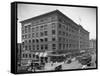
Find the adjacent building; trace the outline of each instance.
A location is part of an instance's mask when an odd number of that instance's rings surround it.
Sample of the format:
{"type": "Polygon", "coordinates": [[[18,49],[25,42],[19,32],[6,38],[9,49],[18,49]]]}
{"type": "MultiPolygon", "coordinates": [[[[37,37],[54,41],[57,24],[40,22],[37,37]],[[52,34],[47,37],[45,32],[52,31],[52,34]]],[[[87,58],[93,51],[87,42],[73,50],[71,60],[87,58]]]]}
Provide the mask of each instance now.
{"type": "Polygon", "coordinates": [[[61,12],[58,10],[54,10],[54,11],[40,15],[36,17],[31,18],[23,21],[21,21],[22,27],[22,59],[26,60],[26,61],[30,59],[30,60],[34,59],[35,55],[44,56],[48,55],[48,54],[53,52],[55,53],[66,54],[70,52],[76,52],[82,49],[87,49],[89,46],[89,32],[85,30],[82,26],[77,24],[72,20],[66,16],[61,12]]]}

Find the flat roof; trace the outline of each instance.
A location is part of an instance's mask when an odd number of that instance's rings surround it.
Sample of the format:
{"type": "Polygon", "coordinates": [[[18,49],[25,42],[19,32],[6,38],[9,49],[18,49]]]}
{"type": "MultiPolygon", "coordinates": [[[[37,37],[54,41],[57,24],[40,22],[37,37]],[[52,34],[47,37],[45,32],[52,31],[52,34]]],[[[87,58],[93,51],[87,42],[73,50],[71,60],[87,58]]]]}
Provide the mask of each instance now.
{"type": "Polygon", "coordinates": [[[56,13],[61,15],[69,20],[75,24],[77,25],[79,25],[72,20],[72,19],[65,15],[57,9],[55,10],[54,10],[50,12],[45,13],[37,16],[33,17],[20,21],[20,23],[21,23],[35,19],[43,17],[49,15],[56,13]]]}

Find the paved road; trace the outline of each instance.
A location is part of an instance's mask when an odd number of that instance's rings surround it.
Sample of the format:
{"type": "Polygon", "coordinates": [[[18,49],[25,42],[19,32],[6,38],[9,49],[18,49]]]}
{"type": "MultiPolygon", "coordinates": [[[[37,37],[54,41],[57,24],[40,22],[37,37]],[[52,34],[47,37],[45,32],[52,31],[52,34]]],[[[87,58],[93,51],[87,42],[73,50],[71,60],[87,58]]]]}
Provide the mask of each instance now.
{"type": "MultiPolygon", "coordinates": [[[[66,63],[62,62],[58,63],[53,63],[53,66],[52,63],[46,63],[46,64],[43,70],[35,70],[38,71],[48,71],[56,69],[54,68],[60,65],[62,65],[62,69],[64,70],[71,69],[82,69],[83,65],[82,64],[77,61],[79,60],[74,60],[69,64],[65,62],[66,63]]],[[[86,66],[86,68],[92,68],[96,68],[95,59],[96,61],[96,54],[92,54],[92,59],[91,63],[93,63],[93,66],[89,66],[89,67],[86,66]]]]}
{"type": "MultiPolygon", "coordinates": [[[[62,65],[62,69],[64,70],[69,69],[82,69],[83,65],[82,64],[78,62],[78,60],[74,61],[72,63],[68,64],[63,62],[59,63],[52,64],[54,65],[52,67],[51,63],[47,63],[45,66],[45,70],[54,70],[55,67],[59,65],[62,65]]],[[[94,53],[92,56],[92,61],[90,61],[94,64],[93,65],[88,67],[86,65],[86,68],[95,68],[96,66],[95,62],[96,58],[96,55],[94,53]]]]}

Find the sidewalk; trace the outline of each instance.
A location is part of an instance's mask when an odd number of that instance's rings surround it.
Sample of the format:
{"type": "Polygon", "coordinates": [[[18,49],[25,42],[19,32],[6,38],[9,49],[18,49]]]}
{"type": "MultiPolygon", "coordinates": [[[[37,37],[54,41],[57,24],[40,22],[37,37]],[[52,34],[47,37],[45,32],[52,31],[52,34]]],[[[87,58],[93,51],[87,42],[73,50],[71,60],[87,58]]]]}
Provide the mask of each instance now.
{"type": "Polygon", "coordinates": [[[64,62],[59,62],[61,63],[53,63],[53,66],[52,64],[51,66],[52,63],[47,63],[44,68],[46,69],[44,70],[54,70],[55,68],[56,67],[60,65],[64,64],[64,62]]]}

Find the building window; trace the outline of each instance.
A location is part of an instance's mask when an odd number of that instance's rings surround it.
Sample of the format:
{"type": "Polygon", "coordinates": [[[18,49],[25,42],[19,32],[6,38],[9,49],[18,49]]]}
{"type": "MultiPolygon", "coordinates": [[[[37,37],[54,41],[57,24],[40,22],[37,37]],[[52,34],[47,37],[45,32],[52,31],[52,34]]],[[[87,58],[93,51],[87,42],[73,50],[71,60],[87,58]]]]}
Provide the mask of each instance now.
{"type": "Polygon", "coordinates": [[[24,39],[24,37],[26,36],[22,35],[22,39],[24,39]]]}
{"type": "Polygon", "coordinates": [[[33,54],[33,59],[35,56],[35,54],[33,54]]]}
{"type": "Polygon", "coordinates": [[[58,28],[61,28],[61,24],[60,25],[59,23],[58,28]]]}
{"type": "Polygon", "coordinates": [[[40,26],[40,30],[43,30],[43,26],[40,26]]]}
{"type": "Polygon", "coordinates": [[[43,22],[45,20],[41,19],[40,22],[43,22]]]}
{"type": "Polygon", "coordinates": [[[48,44],[46,44],[45,47],[46,50],[48,50],[48,44]]]}
{"type": "Polygon", "coordinates": [[[23,47],[25,43],[26,42],[22,42],[23,47]]]}
{"type": "Polygon", "coordinates": [[[39,27],[36,27],[36,31],[40,30],[39,29],[39,27]]]}
{"type": "Polygon", "coordinates": [[[39,50],[39,45],[37,45],[37,50],[39,50]]]}
{"type": "Polygon", "coordinates": [[[63,25],[63,29],[65,29],[65,25],[63,25]]]}
{"type": "Polygon", "coordinates": [[[44,35],[47,36],[48,34],[48,32],[46,31],[44,31],[44,35]]]}
{"type": "Polygon", "coordinates": [[[28,38],[31,38],[31,34],[28,34],[28,38]]]}
{"type": "Polygon", "coordinates": [[[53,16],[52,18],[51,16],[51,21],[54,21],[55,20],[55,16],[53,16]]]}
{"type": "Polygon", "coordinates": [[[59,42],[63,40],[62,39],[60,36],[58,39],[59,42]]]}
{"type": "Polygon", "coordinates": [[[31,25],[28,25],[28,32],[31,32],[31,25]]]}
{"type": "Polygon", "coordinates": [[[27,40],[25,40],[25,44],[27,44],[27,40]]]}
{"type": "Polygon", "coordinates": [[[61,31],[60,32],[59,30],[58,35],[61,35],[61,31]]]}
{"type": "Polygon", "coordinates": [[[26,33],[25,38],[28,38],[28,35],[26,33]]]}
{"type": "Polygon", "coordinates": [[[50,24],[52,25],[52,28],[55,28],[56,27],[55,23],[50,24]]]}
{"type": "Polygon", "coordinates": [[[69,48],[71,48],[71,44],[69,44],[69,48]]]}
{"type": "Polygon", "coordinates": [[[66,44],[66,48],[68,48],[68,44],[66,44]]]}
{"type": "Polygon", "coordinates": [[[41,45],[41,50],[43,50],[43,45],[41,45]]]}
{"type": "Polygon", "coordinates": [[[35,43],[35,40],[33,38],[32,42],[35,43]]]}
{"type": "Polygon", "coordinates": [[[36,42],[39,43],[39,41],[40,40],[36,39],[36,42]]]}
{"type": "Polygon", "coordinates": [[[23,59],[25,56],[25,54],[23,54],[23,59]]]}
{"type": "Polygon", "coordinates": [[[36,37],[38,37],[38,33],[36,33],[36,37]]]}
{"type": "Polygon", "coordinates": [[[66,36],[68,36],[68,33],[66,33],[66,36]]]}
{"type": "Polygon", "coordinates": [[[68,43],[68,39],[66,39],[66,43],[68,43]]]}
{"type": "Polygon", "coordinates": [[[52,30],[52,35],[55,35],[56,33],[56,31],[54,30],[52,30]]]}
{"type": "Polygon", "coordinates": [[[53,50],[56,49],[56,44],[52,44],[52,48],[53,50]]]}
{"type": "Polygon", "coordinates": [[[33,50],[35,50],[35,45],[33,45],[33,50]]]}
{"type": "Polygon", "coordinates": [[[65,49],[65,44],[63,44],[63,49],[65,49]]]}
{"type": "Polygon", "coordinates": [[[61,44],[59,44],[59,49],[61,49],[61,44]]]}
{"type": "Polygon", "coordinates": [[[63,38],[63,42],[65,42],[65,38],[63,38]]]}
{"type": "Polygon", "coordinates": [[[65,36],[65,32],[63,30],[63,36],[65,36]]]}
{"type": "Polygon", "coordinates": [[[54,37],[53,36],[52,41],[56,41],[56,38],[54,37]]]}
{"type": "Polygon", "coordinates": [[[43,32],[40,32],[40,36],[43,36],[43,32]]]}
{"type": "Polygon", "coordinates": [[[31,40],[29,40],[29,43],[31,43],[31,40]]]}
{"type": "Polygon", "coordinates": [[[24,34],[24,30],[22,30],[22,34],[24,34]]]}
{"type": "Polygon", "coordinates": [[[25,49],[26,51],[28,48],[26,44],[25,49]]]}
{"type": "Polygon", "coordinates": [[[31,54],[29,54],[29,58],[31,58],[31,54]]]}
{"type": "Polygon", "coordinates": [[[34,35],[36,34],[32,33],[32,37],[34,37],[34,35]]]}
{"type": "Polygon", "coordinates": [[[43,39],[40,39],[41,42],[43,42],[43,39]]]}
{"type": "Polygon", "coordinates": [[[31,50],[31,45],[29,45],[29,50],[31,50]]]}
{"type": "Polygon", "coordinates": [[[26,59],[28,57],[26,53],[25,55],[26,59]]]}
{"type": "Polygon", "coordinates": [[[27,33],[27,26],[25,26],[25,33],[27,33]]]}
{"type": "Polygon", "coordinates": [[[32,32],[36,31],[35,30],[35,28],[32,28],[32,32]]]}
{"type": "Polygon", "coordinates": [[[48,38],[45,38],[45,42],[49,41],[48,40],[48,38]]]}
{"type": "Polygon", "coordinates": [[[47,28],[47,25],[44,25],[44,30],[48,29],[47,28]]]}
{"type": "Polygon", "coordinates": [[[68,31],[68,27],[66,27],[66,31],[68,31]]]}

